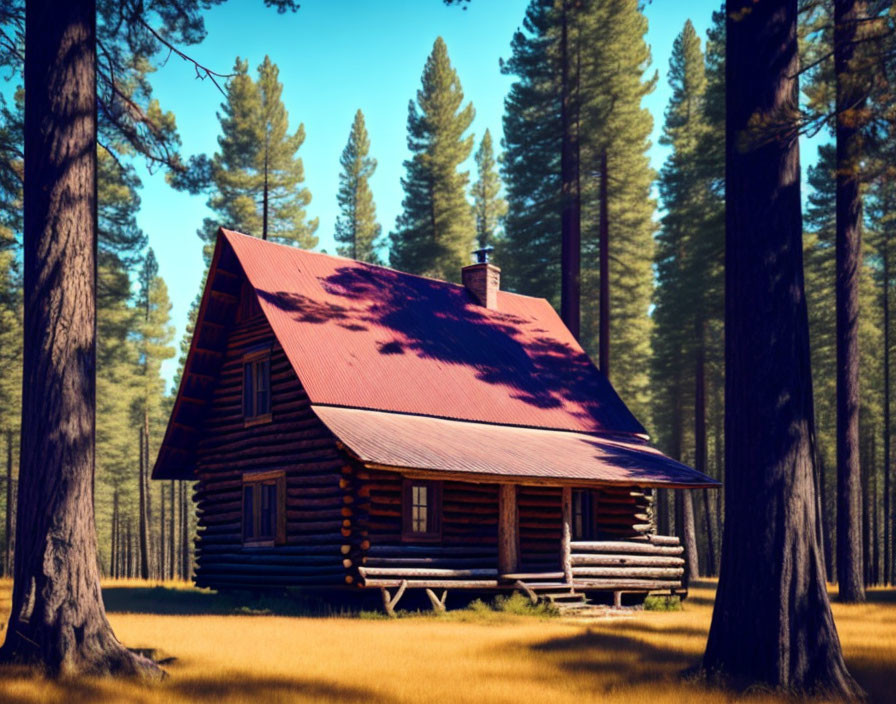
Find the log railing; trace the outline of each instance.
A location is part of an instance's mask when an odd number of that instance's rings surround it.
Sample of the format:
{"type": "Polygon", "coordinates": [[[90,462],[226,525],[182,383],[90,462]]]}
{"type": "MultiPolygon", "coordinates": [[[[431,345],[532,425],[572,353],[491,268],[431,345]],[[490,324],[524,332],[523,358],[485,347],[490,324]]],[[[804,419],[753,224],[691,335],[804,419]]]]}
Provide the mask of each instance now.
{"type": "Polygon", "coordinates": [[[683,550],[678,537],[650,535],[641,540],[623,541],[575,541],[570,544],[573,581],[574,586],[583,590],[612,591],[618,595],[624,592],[641,592],[667,590],[680,591],[685,588],[685,562],[682,556],[683,550]]]}

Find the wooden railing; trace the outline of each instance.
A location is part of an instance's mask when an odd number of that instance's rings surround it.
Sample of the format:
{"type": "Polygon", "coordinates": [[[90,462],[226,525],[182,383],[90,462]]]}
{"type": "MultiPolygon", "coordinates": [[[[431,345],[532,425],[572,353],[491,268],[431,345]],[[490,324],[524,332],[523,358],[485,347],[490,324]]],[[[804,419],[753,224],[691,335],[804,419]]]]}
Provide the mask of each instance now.
{"type": "Polygon", "coordinates": [[[682,556],[683,550],[678,537],[650,535],[641,540],[621,541],[574,541],[570,544],[573,582],[576,587],[598,591],[629,592],[644,592],[658,590],[681,590],[685,588],[685,561],[682,556]]]}

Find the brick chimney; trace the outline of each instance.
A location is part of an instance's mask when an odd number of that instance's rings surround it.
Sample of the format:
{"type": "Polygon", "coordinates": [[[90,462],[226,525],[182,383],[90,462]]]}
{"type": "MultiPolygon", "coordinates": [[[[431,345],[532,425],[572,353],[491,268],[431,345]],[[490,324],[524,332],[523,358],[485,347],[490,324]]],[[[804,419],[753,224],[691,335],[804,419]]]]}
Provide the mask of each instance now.
{"type": "Polygon", "coordinates": [[[479,304],[487,308],[495,310],[498,308],[497,301],[497,293],[500,287],[500,269],[488,261],[489,255],[494,249],[489,246],[475,251],[476,263],[462,268],[462,282],[466,289],[472,294],[479,304]]]}

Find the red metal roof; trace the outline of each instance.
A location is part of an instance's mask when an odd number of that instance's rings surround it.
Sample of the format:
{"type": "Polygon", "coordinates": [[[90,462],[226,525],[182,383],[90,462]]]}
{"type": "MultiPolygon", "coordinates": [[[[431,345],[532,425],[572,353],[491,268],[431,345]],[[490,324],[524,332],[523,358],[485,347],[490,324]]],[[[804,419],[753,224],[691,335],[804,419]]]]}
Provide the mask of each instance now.
{"type": "Polygon", "coordinates": [[[510,425],[602,433],[641,434],[645,432],[546,301],[500,291],[497,311],[479,306],[463,286],[264,241],[222,229],[222,238],[232,249],[256,293],[262,309],[313,404],[334,405],[510,425]]]}
{"type": "Polygon", "coordinates": [[[716,481],[664,455],[644,442],[631,438],[609,438],[573,432],[516,427],[338,407],[312,406],[313,410],[350,451],[364,462],[390,467],[497,476],[504,478],[555,480],[651,486],[679,487],[718,486],[716,481]]]}

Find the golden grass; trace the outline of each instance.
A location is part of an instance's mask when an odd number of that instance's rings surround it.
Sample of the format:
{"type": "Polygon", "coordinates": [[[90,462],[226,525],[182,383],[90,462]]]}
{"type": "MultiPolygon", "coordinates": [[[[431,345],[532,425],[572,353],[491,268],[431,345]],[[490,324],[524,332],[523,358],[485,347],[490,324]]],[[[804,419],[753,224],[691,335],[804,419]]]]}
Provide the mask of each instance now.
{"type": "MultiPolygon", "coordinates": [[[[711,612],[713,585],[706,582],[694,589],[681,612],[643,612],[629,618],[584,622],[517,616],[461,621],[455,618],[411,617],[394,620],[370,620],[342,617],[316,618],[182,613],[214,606],[216,597],[174,582],[150,591],[143,582],[106,583],[111,622],[119,638],[128,646],[155,648],[177,659],[165,666],[171,677],[161,684],[149,686],[133,682],[86,679],[62,683],[0,669],[0,701],[27,704],[49,702],[192,702],[221,704],[235,702],[385,702],[391,704],[430,702],[566,703],[601,702],[641,704],[784,701],[759,692],[743,697],[680,680],[679,672],[696,662],[704,647],[711,612]],[[127,595],[143,594],[129,603],[127,595]]],[[[896,701],[896,591],[874,590],[867,606],[833,606],[849,666],[875,702],[896,701]]],[[[9,582],[0,582],[1,609],[8,609],[9,582]]]]}

